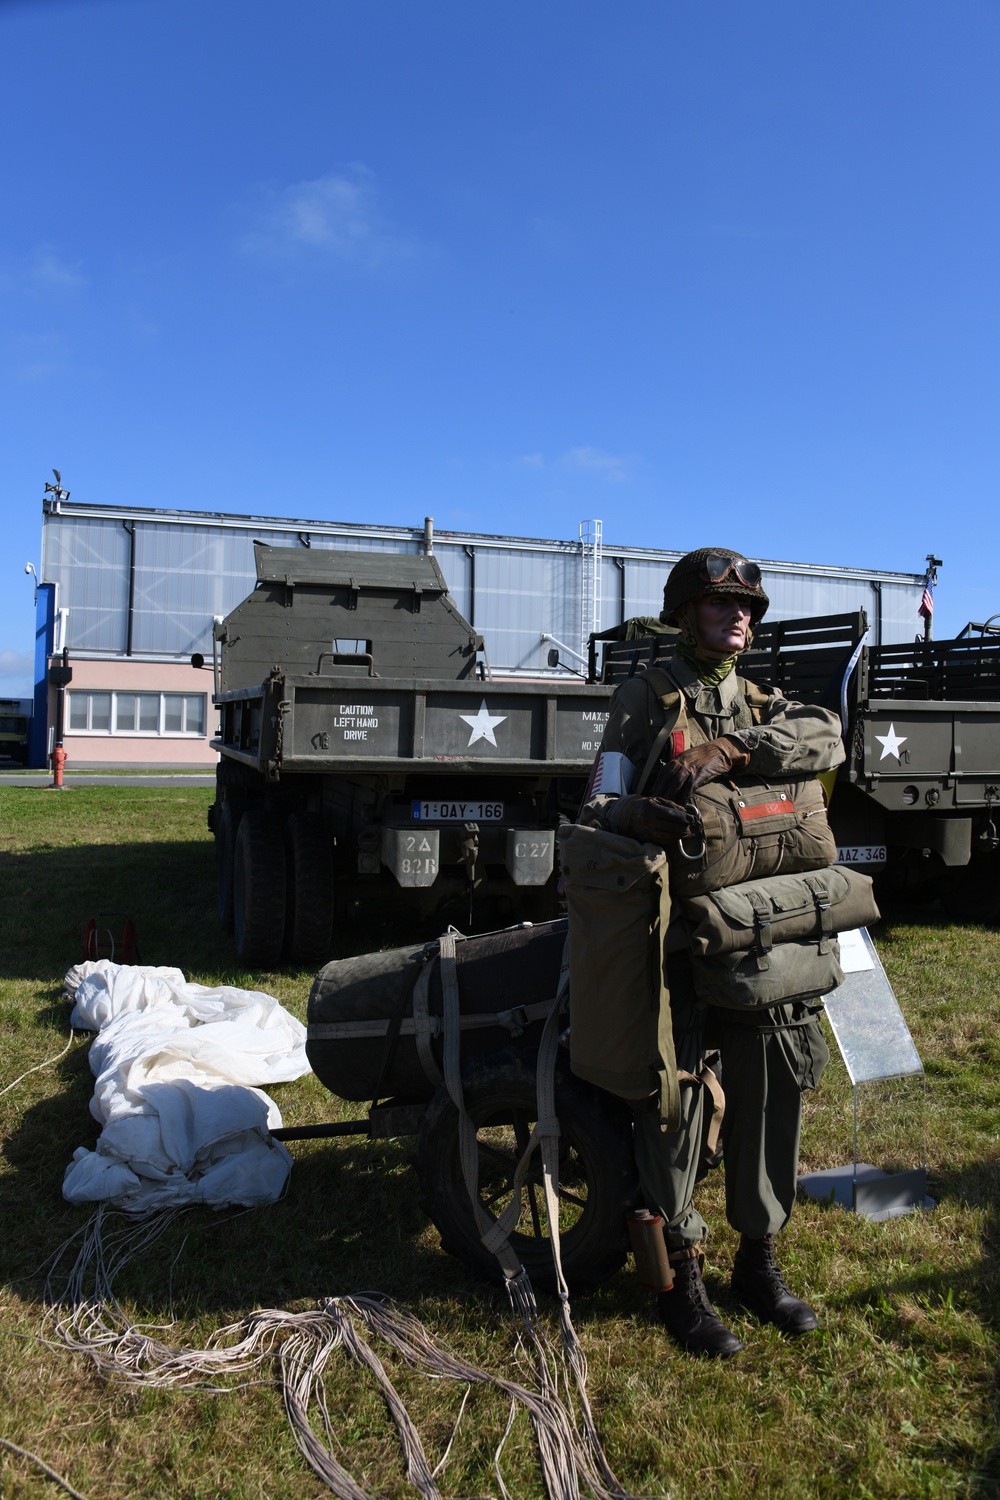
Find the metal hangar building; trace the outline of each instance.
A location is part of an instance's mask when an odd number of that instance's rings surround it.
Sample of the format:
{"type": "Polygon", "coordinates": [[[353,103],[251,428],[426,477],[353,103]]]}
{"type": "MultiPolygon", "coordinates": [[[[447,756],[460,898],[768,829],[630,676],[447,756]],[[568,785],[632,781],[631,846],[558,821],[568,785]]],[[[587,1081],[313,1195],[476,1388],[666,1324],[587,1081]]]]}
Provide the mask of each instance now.
{"type": "MultiPolygon", "coordinates": [[[[256,580],[253,541],[279,546],[416,553],[432,548],[457,606],[484,638],[492,675],[543,677],[581,663],[589,634],[632,616],[659,614],[666,573],[681,554],[678,550],[621,546],[605,542],[601,521],[582,521],[577,539],[568,542],[435,530],[430,520],[415,528],[78,503],[60,497],[43,502],[41,566],[36,604],[35,703],[30,762],[42,766],[51,748],[57,696],[47,674],[51,660],[66,651],[72,672],[64,703],[64,743],[71,766],[211,767],[215,762],[210,672],[191,666],[193,652],[212,660],[212,625],[251,592],[256,580]],[[564,666],[548,666],[551,649],[557,648],[564,666]]],[[[867,571],[828,564],[760,560],[774,620],[866,610],[876,644],[914,638],[924,574],[867,571]]]]}

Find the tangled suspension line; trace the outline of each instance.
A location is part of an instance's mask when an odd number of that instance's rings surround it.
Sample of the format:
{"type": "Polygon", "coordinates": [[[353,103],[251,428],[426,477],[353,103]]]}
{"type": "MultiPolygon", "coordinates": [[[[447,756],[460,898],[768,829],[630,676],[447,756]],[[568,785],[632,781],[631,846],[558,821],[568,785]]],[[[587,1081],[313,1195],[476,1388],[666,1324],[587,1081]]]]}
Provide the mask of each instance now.
{"type": "Polygon", "coordinates": [[[146,1252],[184,1211],[166,1211],[114,1228],[104,1206],[55,1255],[46,1285],[47,1314],[42,1336],[48,1346],[88,1358],[104,1378],[134,1386],[179,1387],[215,1394],[241,1387],[276,1383],[297,1444],[307,1464],[339,1500],[373,1500],[335,1455],[340,1446],[328,1410],[323,1374],[337,1349],[372,1375],[398,1433],[408,1479],[422,1500],[445,1500],[437,1480],[448,1459],[472,1386],[488,1386],[504,1394],[511,1404],[507,1424],[492,1461],[502,1500],[512,1500],[500,1472],[500,1456],[519,1409],[527,1412],[535,1432],[543,1480],[549,1500],[578,1500],[581,1480],[596,1500],[633,1500],[613,1476],[602,1453],[585,1393],[586,1365],[563,1300],[561,1307],[563,1357],[554,1349],[540,1321],[531,1284],[525,1273],[507,1283],[519,1327],[517,1356],[533,1370],[536,1388],[489,1372],[442,1346],[415,1316],[376,1293],[325,1298],[305,1313],[261,1308],[215,1331],[200,1350],[169,1342],[170,1325],[135,1325],[117,1300],[114,1283],[129,1261],[146,1252]],[[405,1404],[373,1344],[381,1342],[415,1372],[467,1386],[455,1425],[442,1457],[433,1468],[405,1404]],[[75,1245],[76,1253],[68,1274],[58,1271],[75,1245]],[[578,1401],[571,1400],[570,1370],[578,1401]]]}

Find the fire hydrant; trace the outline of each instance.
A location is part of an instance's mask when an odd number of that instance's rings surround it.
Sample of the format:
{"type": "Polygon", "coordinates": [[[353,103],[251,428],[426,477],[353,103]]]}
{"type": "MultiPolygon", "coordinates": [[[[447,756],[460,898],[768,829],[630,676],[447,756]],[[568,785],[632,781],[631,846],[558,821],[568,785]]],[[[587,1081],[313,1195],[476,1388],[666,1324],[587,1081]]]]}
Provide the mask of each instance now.
{"type": "Polygon", "coordinates": [[[53,771],[53,787],[63,789],[63,768],[68,756],[62,744],[57,744],[52,752],[51,759],[53,771]]]}

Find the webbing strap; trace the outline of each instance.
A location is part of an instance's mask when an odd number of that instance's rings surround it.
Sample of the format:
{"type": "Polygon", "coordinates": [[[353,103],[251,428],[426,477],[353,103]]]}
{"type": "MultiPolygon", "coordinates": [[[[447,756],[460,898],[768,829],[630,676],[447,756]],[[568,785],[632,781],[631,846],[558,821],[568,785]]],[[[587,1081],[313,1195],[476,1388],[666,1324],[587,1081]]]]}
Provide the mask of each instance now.
{"type": "Polygon", "coordinates": [[[820,927],[819,953],[827,953],[830,949],[830,944],[834,931],[830,895],[819,880],[806,880],[807,887],[811,891],[816,908],[820,927]]]}
{"type": "Polygon", "coordinates": [[[725,1097],[722,1085],[711,1064],[720,1057],[717,1050],[707,1056],[701,1072],[697,1074],[682,1070],[677,1070],[678,1083],[686,1083],[704,1088],[709,1097],[702,1133],[702,1155],[714,1159],[718,1154],[721,1136],[721,1128],[725,1110],[725,1097]]]}
{"type": "Polygon", "coordinates": [[[757,966],[760,971],[769,969],[769,955],[773,946],[770,930],[771,921],[769,905],[760,892],[747,889],[747,896],[753,908],[754,914],[754,927],[756,938],[757,966]]]}
{"type": "MultiPolygon", "coordinates": [[[[515,1038],[523,1033],[527,1026],[547,1017],[552,1001],[543,1001],[515,1007],[505,1011],[462,1014],[459,1023],[461,1031],[472,1031],[502,1026],[515,1038]]],[[[384,1037],[391,1022],[383,1018],[332,1022],[311,1022],[307,1028],[307,1036],[310,1041],[372,1039],[384,1037]]],[[[404,1037],[413,1036],[419,1039],[423,1029],[430,1038],[437,1038],[444,1028],[440,1017],[428,1013],[425,1018],[415,1013],[414,1017],[403,1017],[397,1034],[404,1037]]],[[[414,1009],[417,1013],[420,996],[414,988],[414,1009]]],[[[418,979],[418,985],[424,981],[422,974],[418,979]]],[[[428,967],[433,968],[433,959],[428,967]]]]}
{"type": "Polygon", "coordinates": [[[413,1013],[414,1031],[418,1056],[425,1075],[435,1087],[440,1086],[444,1081],[433,1054],[431,1043],[431,1031],[428,1004],[431,977],[434,959],[428,956],[415,986],[413,994],[413,1013]]]}
{"type": "Polygon", "coordinates": [[[397,1009],[387,1022],[385,1033],[385,1042],[380,1063],[379,1075],[374,1092],[372,1108],[376,1108],[382,1095],[383,1086],[388,1075],[395,1047],[400,1033],[404,1014],[411,997],[411,992],[404,991],[397,1009]]]}
{"type": "Polygon", "coordinates": [[[445,1086],[458,1112],[459,1150],[463,1176],[478,1230],[485,1246],[495,1254],[506,1277],[511,1280],[521,1274],[523,1268],[509,1245],[508,1236],[520,1212],[520,1193],[513,1198],[498,1220],[493,1221],[480,1202],[478,1194],[478,1145],[476,1128],[465,1107],[461,1070],[460,1025],[460,999],[455,958],[456,938],[448,932],[438,942],[443,995],[444,1031],[443,1053],[445,1086]]]}
{"type": "MultiPolygon", "coordinates": [[[[658,763],[667,741],[676,732],[683,734],[687,727],[687,714],[685,696],[673,683],[672,679],[663,669],[651,668],[644,674],[647,685],[665,712],[664,722],[657,734],[636,784],[632,790],[634,795],[640,795],[658,763]],[[668,691],[657,693],[657,687],[667,683],[668,691]]],[[[675,758],[679,752],[676,741],[673,746],[675,758]]]]}
{"type": "Polygon", "coordinates": [[[556,1112],[555,1087],[555,1066],[558,1050],[561,1011],[568,998],[569,974],[568,950],[569,942],[567,937],[557,994],[543,1031],[539,1049],[536,1081],[538,1123],[536,1127],[541,1139],[544,1196],[557,1293],[562,1303],[567,1305],[569,1294],[561,1263],[558,1192],[560,1126],[556,1112]]]}

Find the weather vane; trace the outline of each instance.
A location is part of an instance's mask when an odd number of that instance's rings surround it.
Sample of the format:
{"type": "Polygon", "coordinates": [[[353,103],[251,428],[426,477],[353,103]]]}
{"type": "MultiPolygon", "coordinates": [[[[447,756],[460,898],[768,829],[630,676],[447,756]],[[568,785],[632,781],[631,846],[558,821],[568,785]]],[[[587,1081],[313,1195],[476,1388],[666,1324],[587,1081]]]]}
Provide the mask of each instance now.
{"type": "Polygon", "coordinates": [[[56,502],[60,502],[68,499],[70,492],[62,488],[61,483],[61,475],[59,470],[54,468],[52,471],[55,478],[55,484],[46,482],[44,488],[44,493],[47,495],[51,494],[56,502]]]}

